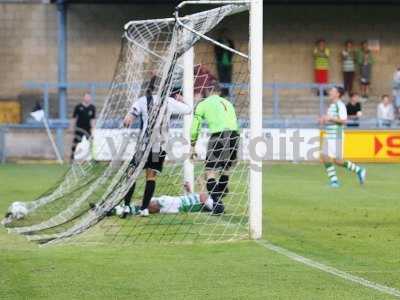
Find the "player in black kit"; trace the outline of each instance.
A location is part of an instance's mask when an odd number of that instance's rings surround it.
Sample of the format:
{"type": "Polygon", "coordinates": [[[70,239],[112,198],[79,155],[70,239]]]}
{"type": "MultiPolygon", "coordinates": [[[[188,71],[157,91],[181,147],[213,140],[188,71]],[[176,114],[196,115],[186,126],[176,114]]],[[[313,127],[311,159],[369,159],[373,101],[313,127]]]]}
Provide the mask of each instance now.
{"type": "Polygon", "coordinates": [[[96,115],[96,107],[90,102],[92,101],[90,93],[85,93],[83,99],[81,103],[75,106],[73,113],[73,122],[72,127],[74,131],[74,138],[72,143],[71,156],[71,161],[73,161],[75,152],[77,145],[82,141],[83,135],[89,140],[91,136],[91,131],[94,126],[94,122],[96,115]]]}

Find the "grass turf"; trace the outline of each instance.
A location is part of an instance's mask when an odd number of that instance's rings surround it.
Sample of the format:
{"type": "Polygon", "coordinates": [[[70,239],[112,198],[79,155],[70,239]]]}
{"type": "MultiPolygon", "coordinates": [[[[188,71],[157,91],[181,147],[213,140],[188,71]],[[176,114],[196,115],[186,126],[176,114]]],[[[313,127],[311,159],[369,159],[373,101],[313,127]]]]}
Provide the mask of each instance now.
{"type": "MultiPolygon", "coordinates": [[[[0,229],[0,299],[133,299],[195,299],[199,298],[232,299],[391,299],[391,297],[301,265],[266,249],[251,240],[234,243],[175,245],[133,245],[125,248],[114,245],[89,246],[81,245],[40,248],[21,237],[8,235],[4,229],[0,229]]],[[[305,256],[379,283],[400,289],[400,213],[398,181],[400,170],[399,165],[368,165],[368,184],[364,187],[358,186],[355,176],[339,169],[342,187],[336,191],[327,187],[324,171],[319,165],[276,164],[264,166],[264,239],[305,256]]],[[[54,165],[0,165],[0,211],[5,211],[10,202],[20,199],[29,199],[47,189],[66,170],[54,165]]]]}

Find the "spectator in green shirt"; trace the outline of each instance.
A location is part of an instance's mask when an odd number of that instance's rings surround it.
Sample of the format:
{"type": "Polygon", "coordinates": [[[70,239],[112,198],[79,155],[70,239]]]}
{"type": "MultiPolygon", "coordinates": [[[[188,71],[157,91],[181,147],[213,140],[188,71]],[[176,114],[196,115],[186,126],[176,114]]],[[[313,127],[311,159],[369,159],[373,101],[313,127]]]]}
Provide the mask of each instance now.
{"type": "MultiPolygon", "coordinates": [[[[233,65],[232,61],[233,53],[221,47],[216,45],[214,49],[216,59],[218,76],[219,81],[222,83],[228,84],[232,82],[232,65],[233,65]]],[[[222,44],[229,47],[234,49],[234,44],[232,40],[227,37],[227,33],[226,29],[222,29],[219,34],[217,41],[222,44]]]]}
{"type": "Polygon", "coordinates": [[[364,40],[361,44],[361,48],[357,53],[357,62],[359,67],[360,73],[360,84],[361,94],[363,98],[368,98],[369,88],[371,81],[372,66],[374,62],[374,60],[371,52],[368,46],[368,42],[364,40]]]}
{"type": "Polygon", "coordinates": [[[346,92],[350,95],[353,91],[353,85],[355,74],[356,59],[355,54],[356,54],[353,47],[353,41],[349,40],[345,42],[345,48],[342,50],[341,55],[342,62],[343,80],[343,84],[345,92],[346,92]]]}

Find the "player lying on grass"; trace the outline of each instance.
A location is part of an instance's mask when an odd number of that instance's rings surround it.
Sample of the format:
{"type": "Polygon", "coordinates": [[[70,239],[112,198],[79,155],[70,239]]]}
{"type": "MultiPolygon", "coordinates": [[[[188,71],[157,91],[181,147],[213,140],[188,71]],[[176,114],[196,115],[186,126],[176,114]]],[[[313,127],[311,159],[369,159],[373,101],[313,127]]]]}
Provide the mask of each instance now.
{"type": "Polygon", "coordinates": [[[364,184],[366,176],[366,169],[357,165],[351,161],[343,160],[344,130],[344,126],[347,121],[347,113],[346,108],[341,99],[344,94],[344,89],[340,87],[332,87],[329,92],[329,96],[331,103],[327,111],[327,114],[321,117],[319,121],[321,125],[325,125],[325,134],[322,140],[321,151],[321,159],[326,169],[330,182],[330,186],[335,188],[339,187],[339,181],[336,172],[335,165],[344,167],[348,170],[354,172],[357,176],[360,184],[364,184]]]}
{"type": "Polygon", "coordinates": [[[202,122],[206,121],[211,135],[208,142],[205,164],[207,183],[207,189],[214,202],[213,209],[213,214],[220,214],[224,212],[224,206],[222,199],[228,192],[229,172],[232,166],[236,163],[240,137],[238,123],[235,109],[231,102],[220,96],[220,88],[218,83],[214,83],[213,90],[208,97],[201,101],[197,106],[195,110],[191,133],[192,157],[196,157],[194,148],[201,129],[202,122]]]}
{"type": "MultiPolygon", "coordinates": [[[[148,209],[150,214],[173,214],[191,212],[210,212],[213,207],[213,200],[209,197],[208,193],[203,192],[197,193],[193,193],[188,183],[184,185],[185,190],[185,194],[181,196],[172,196],[164,195],[157,197],[153,197],[148,205],[148,209]]],[[[112,212],[109,213],[110,216],[114,214],[120,216],[121,218],[127,216],[126,210],[126,206],[122,204],[115,207],[112,212]]],[[[130,207],[129,205],[130,210],[128,214],[135,215],[139,214],[141,207],[139,206],[130,207]]],[[[90,204],[91,208],[93,209],[96,207],[94,204],[90,204]]]]}

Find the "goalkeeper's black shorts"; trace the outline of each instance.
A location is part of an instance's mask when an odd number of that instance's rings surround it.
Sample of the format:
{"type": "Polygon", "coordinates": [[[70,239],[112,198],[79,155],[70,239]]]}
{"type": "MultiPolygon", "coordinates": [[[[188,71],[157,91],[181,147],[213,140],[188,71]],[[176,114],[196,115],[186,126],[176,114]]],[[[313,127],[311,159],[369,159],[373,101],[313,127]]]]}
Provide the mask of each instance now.
{"type": "Polygon", "coordinates": [[[156,171],[157,173],[161,173],[163,168],[164,160],[165,162],[166,152],[164,151],[160,151],[162,152],[150,152],[147,159],[144,169],[150,169],[156,171]]]}
{"type": "Polygon", "coordinates": [[[209,170],[229,170],[237,161],[238,151],[240,139],[240,135],[235,131],[225,131],[221,132],[212,134],[208,142],[207,153],[206,155],[205,168],[209,170]]]}

